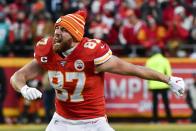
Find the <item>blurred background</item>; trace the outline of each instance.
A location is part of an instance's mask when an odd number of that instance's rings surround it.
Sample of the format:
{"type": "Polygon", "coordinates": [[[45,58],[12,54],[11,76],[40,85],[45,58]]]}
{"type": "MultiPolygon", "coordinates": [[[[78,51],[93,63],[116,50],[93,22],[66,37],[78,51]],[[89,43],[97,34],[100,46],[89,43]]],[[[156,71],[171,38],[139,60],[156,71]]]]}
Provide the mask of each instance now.
{"type": "Polygon", "coordinates": [[[106,109],[110,122],[128,122],[133,123],[137,122],[152,123],[192,123],[196,122],[196,47],[196,0],[0,0],[0,123],[12,125],[13,124],[27,124],[31,123],[36,124],[49,122],[54,111],[54,91],[50,86],[47,80],[47,75],[41,76],[34,80],[28,82],[29,85],[40,89],[44,94],[42,99],[31,102],[23,99],[20,94],[13,90],[9,82],[10,76],[18,69],[28,62],[33,59],[34,49],[35,44],[42,38],[53,35],[55,21],[61,16],[85,8],[88,12],[85,34],[86,37],[102,39],[107,42],[114,54],[132,63],[140,65],[145,65],[148,58],[152,56],[152,49],[155,47],[159,49],[159,53],[169,60],[172,74],[184,78],[186,83],[186,94],[182,97],[177,97],[170,91],[167,92],[169,102],[168,102],[170,113],[172,120],[169,120],[167,115],[162,97],[158,95],[157,111],[158,109],[158,119],[154,122],[152,110],[153,106],[152,93],[149,89],[147,81],[134,77],[116,75],[107,73],[105,75],[105,85],[106,109]]]}

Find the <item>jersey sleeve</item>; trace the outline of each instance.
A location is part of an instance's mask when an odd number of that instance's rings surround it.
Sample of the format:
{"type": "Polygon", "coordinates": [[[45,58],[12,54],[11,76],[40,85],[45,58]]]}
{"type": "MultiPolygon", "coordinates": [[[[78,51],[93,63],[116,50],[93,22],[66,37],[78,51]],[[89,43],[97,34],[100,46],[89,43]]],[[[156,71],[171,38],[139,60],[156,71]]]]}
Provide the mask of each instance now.
{"type": "Polygon", "coordinates": [[[34,49],[34,58],[43,57],[41,56],[46,56],[50,53],[48,52],[51,52],[52,48],[52,38],[48,37],[44,38],[43,38],[39,41],[37,43],[34,49]]]}
{"type": "Polygon", "coordinates": [[[99,65],[104,63],[110,59],[112,55],[112,52],[108,45],[104,42],[102,41],[96,48],[96,55],[94,59],[94,63],[95,65],[99,65]]]}

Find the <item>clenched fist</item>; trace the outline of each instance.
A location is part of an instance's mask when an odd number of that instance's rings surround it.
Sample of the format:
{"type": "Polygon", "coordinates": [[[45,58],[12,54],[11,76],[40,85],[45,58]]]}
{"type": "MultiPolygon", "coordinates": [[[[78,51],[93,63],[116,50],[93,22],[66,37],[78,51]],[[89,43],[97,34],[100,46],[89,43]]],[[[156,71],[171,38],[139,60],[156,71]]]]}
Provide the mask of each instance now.
{"type": "Polygon", "coordinates": [[[28,100],[34,100],[38,98],[41,98],[42,97],[42,93],[38,90],[36,88],[28,87],[26,84],[25,86],[21,88],[21,93],[24,98],[28,100]]]}

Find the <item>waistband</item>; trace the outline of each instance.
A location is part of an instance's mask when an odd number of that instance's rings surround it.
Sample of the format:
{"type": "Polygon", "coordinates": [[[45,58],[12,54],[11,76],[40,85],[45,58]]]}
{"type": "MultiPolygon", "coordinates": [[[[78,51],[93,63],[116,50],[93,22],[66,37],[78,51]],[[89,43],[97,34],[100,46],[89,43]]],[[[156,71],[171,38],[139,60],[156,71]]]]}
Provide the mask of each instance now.
{"type": "Polygon", "coordinates": [[[75,125],[84,124],[92,124],[97,122],[101,120],[103,121],[107,121],[107,120],[106,116],[94,118],[92,119],[79,120],[75,120],[67,119],[61,116],[57,113],[55,112],[53,116],[53,118],[54,118],[58,121],[59,119],[59,122],[63,122],[75,125]]]}

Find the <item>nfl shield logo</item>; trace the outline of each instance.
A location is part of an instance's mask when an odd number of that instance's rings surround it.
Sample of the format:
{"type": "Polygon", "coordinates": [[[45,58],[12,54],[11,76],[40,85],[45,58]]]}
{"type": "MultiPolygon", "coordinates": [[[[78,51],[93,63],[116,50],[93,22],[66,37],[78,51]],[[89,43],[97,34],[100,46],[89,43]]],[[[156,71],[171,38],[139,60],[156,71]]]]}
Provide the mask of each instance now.
{"type": "Polygon", "coordinates": [[[66,62],[67,61],[60,61],[61,66],[65,66],[66,62]]]}

